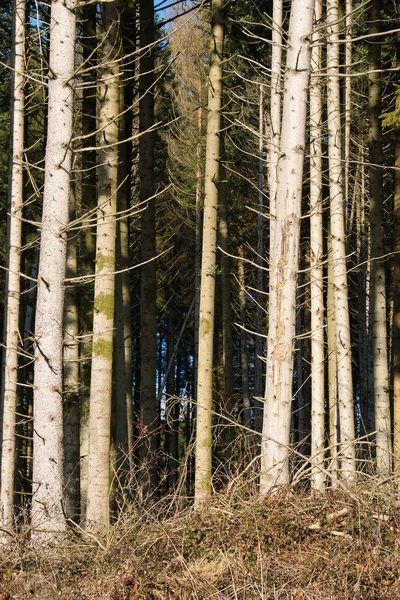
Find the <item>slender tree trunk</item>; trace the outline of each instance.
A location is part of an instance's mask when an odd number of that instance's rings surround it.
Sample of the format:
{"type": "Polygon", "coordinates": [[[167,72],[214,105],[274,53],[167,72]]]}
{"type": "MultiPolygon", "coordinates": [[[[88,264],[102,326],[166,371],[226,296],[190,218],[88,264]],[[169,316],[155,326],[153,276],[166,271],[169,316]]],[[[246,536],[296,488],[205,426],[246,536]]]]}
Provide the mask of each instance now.
{"type": "MultiPolygon", "coordinates": [[[[118,479],[123,484],[129,482],[129,478],[133,473],[133,437],[132,360],[131,305],[129,262],[129,244],[130,240],[128,211],[130,207],[131,185],[131,165],[132,145],[129,141],[119,145],[119,188],[117,196],[118,214],[118,220],[116,226],[116,253],[117,273],[115,283],[116,288],[115,293],[116,312],[115,317],[115,384],[116,406],[116,424],[115,441],[117,453],[117,469],[119,473],[118,479]]],[[[131,82],[127,82],[120,90],[121,102],[121,113],[133,103],[133,88],[131,82]]],[[[131,109],[123,117],[124,127],[121,128],[121,141],[128,139],[132,134],[132,120],[131,109]]]]}
{"type": "Polygon", "coordinates": [[[16,439],[15,435],[17,402],[18,366],[18,353],[20,345],[20,335],[19,331],[21,251],[22,235],[24,132],[25,78],[25,0],[17,0],[13,14],[12,64],[11,103],[11,134],[8,212],[7,266],[5,286],[4,325],[4,342],[1,387],[1,477],[0,500],[0,529],[10,531],[14,530],[14,483],[16,452],[16,439]]]}
{"type": "MultiPolygon", "coordinates": [[[[84,521],[87,501],[87,483],[89,440],[89,414],[93,313],[93,293],[92,286],[85,286],[79,295],[79,309],[81,338],[80,349],[80,481],[81,520],[84,521]]],[[[82,95],[82,133],[84,137],[82,141],[83,148],[90,148],[96,145],[95,133],[96,129],[96,90],[94,66],[97,57],[96,48],[96,6],[85,6],[82,14],[83,40],[83,58],[90,69],[82,95]]],[[[82,154],[82,204],[79,208],[82,216],[87,211],[95,210],[97,203],[96,178],[96,152],[92,150],[85,150],[82,154]]],[[[81,231],[80,243],[79,272],[84,276],[94,275],[95,255],[95,229],[89,225],[81,231]]]]}
{"type": "MultiPolygon", "coordinates": [[[[323,491],[325,483],[324,467],[325,425],[325,362],[324,339],[324,298],[323,275],[323,218],[322,207],[323,203],[322,194],[322,114],[321,83],[319,77],[322,49],[319,44],[320,36],[318,32],[313,35],[314,45],[312,49],[311,61],[315,76],[311,76],[310,98],[310,268],[311,324],[311,392],[312,396],[311,405],[311,453],[312,465],[311,484],[313,489],[317,491],[323,491]]],[[[322,0],[315,0],[315,22],[319,23],[322,17],[322,0]]]]}
{"type": "Polygon", "coordinates": [[[312,30],[314,9],[314,0],[293,0],[291,7],[283,103],[283,114],[276,200],[276,215],[273,250],[270,262],[270,295],[266,386],[261,461],[260,493],[264,495],[278,486],[289,483],[289,455],[295,325],[296,289],[299,254],[300,223],[307,102],[310,66],[310,49],[309,36],[312,30]]]}
{"type": "Polygon", "coordinates": [[[175,371],[174,367],[175,361],[175,308],[172,298],[169,302],[168,311],[167,336],[167,371],[165,376],[166,384],[166,401],[167,423],[166,450],[168,454],[168,488],[173,489],[177,479],[177,475],[178,457],[177,453],[178,447],[178,431],[179,423],[177,420],[177,406],[179,411],[179,405],[175,396],[175,371]]]}
{"type": "MultiPolygon", "coordinates": [[[[352,112],[351,108],[352,96],[352,78],[349,76],[345,78],[344,101],[344,119],[345,123],[344,136],[344,191],[346,202],[347,213],[351,207],[349,207],[350,177],[350,160],[351,138],[351,122],[352,112]]],[[[351,42],[353,18],[353,0],[346,0],[345,15],[345,37],[346,41],[345,48],[345,71],[346,75],[350,75],[351,71],[352,55],[352,46],[351,42]]]]}
{"type": "MultiPolygon", "coordinates": [[[[381,99],[381,45],[379,37],[371,37],[368,45],[369,57],[369,141],[370,227],[371,265],[372,321],[373,386],[376,439],[376,460],[377,476],[385,478],[391,475],[391,426],[387,340],[387,316],[385,262],[382,258],[385,253],[384,248],[383,176],[382,161],[382,126],[380,116],[382,112],[381,99]]],[[[369,34],[379,34],[380,28],[380,0],[373,0],[370,6],[369,15],[369,34]]]]}
{"type": "Polygon", "coordinates": [[[73,124],[73,93],[72,86],[74,70],[76,21],[74,1],[66,2],[55,0],[51,6],[50,51],[50,77],[48,83],[48,115],[42,226],[35,328],[35,340],[36,344],[34,376],[34,432],[32,522],[34,540],[40,542],[54,536],[54,532],[65,530],[65,520],[61,506],[63,494],[63,370],[62,357],[63,335],[62,328],[64,305],[64,286],[67,246],[66,232],[69,216],[71,157],[70,143],[73,124]]]}
{"type": "MultiPolygon", "coordinates": [[[[259,144],[258,153],[258,179],[257,252],[256,262],[257,266],[257,281],[255,339],[254,376],[254,418],[256,431],[261,433],[263,417],[263,402],[262,404],[264,362],[263,337],[265,321],[264,298],[264,276],[263,267],[265,263],[263,259],[264,251],[264,133],[264,98],[263,85],[259,84],[259,133],[258,140],[259,144]]],[[[279,128],[279,135],[280,133],[280,99],[279,90],[272,90],[272,96],[276,103],[279,95],[279,115],[276,114],[276,107],[274,103],[275,115],[279,122],[274,124],[279,128]]],[[[270,231],[273,232],[273,224],[274,222],[271,216],[270,221],[270,231]]],[[[273,144],[278,140],[277,135],[274,135],[273,144]]],[[[279,88],[278,79],[275,85],[279,88]]],[[[273,151],[274,158],[278,155],[273,151]]],[[[276,178],[276,164],[274,177],[276,178]]],[[[276,185],[272,188],[276,191],[276,185]]]]}
{"type": "Polygon", "coordinates": [[[195,504],[200,505],[211,495],[212,439],[212,414],[214,345],[213,341],[214,327],[217,228],[218,190],[219,169],[222,90],[222,62],[224,29],[222,8],[224,0],[213,0],[211,11],[211,34],[209,68],[209,87],[206,150],[205,182],[204,187],[205,196],[203,226],[199,326],[198,369],[197,408],[196,460],[195,471],[195,504]]]}
{"type": "Polygon", "coordinates": [[[109,525],[111,403],[112,393],[115,273],[116,234],[117,185],[118,177],[118,145],[119,85],[119,64],[115,61],[119,54],[118,20],[119,18],[115,2],[103,4],[101,18],[100,63],[98,77],[99,118],[98,153],[98,198],[93,329],[91,382],[90,389],[89,440],[87,506],[86,522],[88,529],[104,533],[109,525]]]}
{"type": "Polygon", "coordinates": [[[271,147],[269,159],[269,182],[270,208],[270,259],[272,258],[274,246],[274,233],[277,207],[276,200],[278,181],[278,165],[280,153],[282,97],[282,37],[283,15],[283,0],[274,0],[273,5],[271,72],[271,147]]]}
{"type": "MultiPolygon", "coordinates": [[[[221,296],[223,349],[222,347],[223,376],[224,380],[223,389],[223,404],[222,411],[229,420],[222,423],[223,427],[223,446],[224,458],[228,460],[232,450],[232,446],[235,436],[235,429],[232,422],[234,418],[233,411],[234,407],[233,366],[233,355],[231,293],[231,275],[228,241],[229,237],[228,230],[228,223],[226,174],[224,165],[220,163],[220,179],[218,199],[218,211],[219,245],[221,249],[221,296]]],[[[221,157],[223,161],[225,152],[223,134],[220,140],[221,148],[221,157]]]]}
{"type": "MultiPolygon", "coordinates": [[[[395,163],[394,192],[395,233],[394,256],[393,279],[393,332],[392,336],[393,366],[394,410],[394,442],[395,474],[397,490],[400,491],[400,125],[398,122],[395,128],[395,163]]],[[[397,31],[397,44],[396,48],[397,56],[397,66],[400,67],[400,33],[397,31]]],[[[396,110],[400,111],[400,91],[396,92],[396,110]]],[[[400,15],[400,2],[397,5],[397,14],[400,15]]]]}
{"type": "Polygon", "coordinates": [[[240,313],[240,321],[241,325],[240,336],[241,368],[242,385],[243,407],[243,422],[247,428],[251,428],[251,409],[249,387],[249,376],[248,353],[248,338],[246,330],[247,297],[244,262],[244,255],[243,244],[241,244],[239,248],[238,275],[239,291],[240,313]]]}
{"type": "MultiPolygon", "coordinates": [[[[202,163],[202,149],[200,140],[203,133],[203,107],[200,105],[198,109],[198,131],[199,141],[197,145],[196,156],[197,161],[196,176],[195,216],[195,284],[195,292],[196,296],[194,312],[194,363],[193,367],[194,371],[194,386],[195,394],[197,391],[198,358],[199,321],[200,301],[201,260],[202,236],[202,204],[203,186],[202,163]]],[[[199,95],[200,102],[202,101],[203,93],[202,87],[200,84],[199,95]]]]}
{"type": "MultiPolygon", "coordinates": [[[[80,513],[80,417],[79,394],[79,320],[76,287],[72,284],[66,288],[65,295],[64,318],[64,345],[63,349],[64,371],[64,474],[65,496],[65,514],[75,521],[80,513]]],[[[67,265],[66,272],[67,278],[77,277],[77,241],[76,234],[74,230],[67,241],[67,265]]],[[[76,216],[75,197],[74,191],[71,189],[70,206],[70,221],[74,220],[76,216]]]]}
{"type": "Polygon", "coordinates": [[[328,399],[329,421],[329,447],[331,462],[330,460],[331,485],[335,488],[338,471],[338,401],[337,378],[337,357],[336,334],[336,319],[334,299],[334,283],[332,253],[331,235],[329,230],[328,237],[328,260],[327,301],[327,340],[328,374],[328,399]]]}
{"type": "MultiPolygon", "coordinates": [[[[139,449],[141,463],[144,463],[147,455],[150,488],[155,488],[157,476],[152,455],[157,451],[157,437],[158,415],[156,403],[156,359],[157,355],[156,288],[156,209],[154,195],[154,169],[155,163],[154,152],[155,136],[150,129],[154,124],[154,46],[154,0],[140,0],[140,74],[139,83],[140,105],[140,122],[139,126],[141,135],[139,143],[140,202],[148,202],[142,214],[141,231],[141,260],[143,264],[141,271],[140,353],[141,359],[140,418],[144,440],[139,449]]],[[[146,494],[149,490],[148,487],[142,491],[146,494]]]]}
{"type": "Polygon", "coordinates": [[[338,0],[327,0],[327,62],[328,84],[327,88],[329,176],[330,182],[330,202],[332,258],[336,329],[337,367],[337,381],[340,433],[341,470],[343,478],[349,481],[354,480],[356,467],[355,456],[355,432],[353,398],[351,345],[346,258],[345,229],[342,176],[341,130],[339,72],[339,23],[338,0]]]}

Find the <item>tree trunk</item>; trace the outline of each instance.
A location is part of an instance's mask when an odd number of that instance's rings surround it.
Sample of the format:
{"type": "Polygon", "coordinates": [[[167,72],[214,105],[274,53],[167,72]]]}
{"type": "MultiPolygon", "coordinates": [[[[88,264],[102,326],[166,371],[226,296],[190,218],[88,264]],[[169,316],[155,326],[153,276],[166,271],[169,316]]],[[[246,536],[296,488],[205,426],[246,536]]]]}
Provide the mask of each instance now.
{"type": "Polygon", "coordinates": [[[156,291],[156,209],[154,195],[154,169],[155,165],[154,148],[155,141],[154,132],[149,130],[154,124],[154,46],[154,0],[140,0],[140,76],[139,80],[140,112],[139,166],[140,186],[139,194],[141,203],[148,201],[142,214],[141,231],[141,262],[144,263],[141,270],[140,352],[141,360],[140,417],[143,439],[139,449],[140,460],[148,472],[148,480],[143,489],[144,495],[156,486],[157,474],[154,463],[154,455],[157,449],[157,437],[158,415],[156,401],[156,362],[157,352],[156,291]]]}
{"type": "Polygon", "coordinates": [[[338,0],[327,0],[327,64],[328,82],[327,86],[328,134],[328,147],[329,165],[331,232],[334,295],[336,326],[337,370],[337,383],[340,429],[340,446],[341,470],[343,478],[349,481],[354,479],[356,467],[355,456],[355,432],[353,398],[351,345],[346,258],[345,227],[342,176],[341,130],[340,105],[339,66],[339,21],[338,0]]]}
{"type": "Polygon", "coordinates": [[[133,88],[131,82],[127,82],[120,90],[121,106],[121,112],[127,109],[127,113],[122,117],[124,125],[121,129],[121,143],[119,147],[119,188],[117,196],[118,212],[118,220],[116,226],[116,257],[117,271],[115,283],[116,288],[115,293],[116,312],[115,317],[115,381],[116,423],[115,442],[117,454],[117,465],[118,479],[122,485],[128,484],[133,473],[133,437],[132,358],[131,305],[129,261],[129,245],[130,241],[128,212],[130,207],[131,187],[131,167],[132,143],[123,141],[132,136],[132,112],[128,107],[133,103],[133,88]]]}
{"type": "Polygon", "coordinates": [[[213,340],[214,328],[217,227],[218,193],[221,117],[220,113],[222,100],[222,62],[224,29],[222,9],[224,0],[213,0],[211,11],[211,35],[209,65],[209,87],[207,124],[205,182],[204,187],[205,196],[203,226],[199,327],[198,368],[197,409],[196,460],[195,471],[195,503],[200,506],[211,494],[212,438],[213,368],[214,346],[213,340]]]}
{"type": "MultiPolygon", "coordinates": [[[[389,477],[391,473],[391,425],[387,341],[387,327],[386,284],[384,250],[383,172],[382,165],[382,125],[380,117],[382,112],[381,99],[381,45],[379,37],[370,37],[368,46],[369,58],[369,101],[368,105],[369,121],[369,145],[370,225],[371,265],[372,319],[372,339],[373,385],[376,441],[376,467],[378,477],[385,478],[389,477]]],[[[380,0],[373,0],[370,6],[369,15],[369,34],[379,34],[380,28],[380,0]]]]}
{"type": "Polygon", "coordinates": [[[25,0],[17,0],[13,14],[12,65],[11,100],[12,104],[11,115],[11,130],[8,212],[7,268],[5,286],[4,329],[4,342],[1,387],[1,480],[0,503],[0,530],[14,531],[14,483],[16,452],[16,438],[15,434],[17,401],[18,367],[18,353],[20,345],[19,321],[21,284],[20,280],[21,260],[23,191],[24,130],[25,84],[25,0]]]}
{"type": "Polygon", "coordinates": [[[246,330],[247,296],[244,263],[244,255],[243,244],[241,244],[239,248],[238,275],[239,291],[240,313],[240,322],[241,326],[240,335],[241,371],[242,384],[243,418],[243,423],[247,428],[251,428],[251,409],[249,387],[249,376],[248,353],[248,338],[246,330]]]}
{"type": "MultiPolygon", "coordinates": [[[[80,488],[81,520],[85,519],[87,499],[87,481],[89,442],[89,416],[92,334],[93,328],[93,287],[89,285],[83,288],[79,295],[79,309],[81,338],[80,347],[80,488]]],[[[95,134],[96,128],[96,76],[93,68],[97,58],[96,45],[96,6],[84,6],[82,15],[83,39],[83,58],[89,68],[86,84],[83,90],[82,107],[82,131],[83,137],[82,144],[83,148],[93,148],[96,144],[95,134]]],[[[82,154],[82,204],[79,208],[82,216],[88,211],[94,211],[97,204],[96,177],[96,152],[92,150],[84,150],[82,154]]],[[[95,229],[89,224],[81,231],[80,242],[79,273],[84,276],[94,275],[95,255],[95,229]]]]}
{"type": "Polygon", "coordinates": [[[328,369],[328,400],[329,422],[329,439],[330,465],[331,483],[332,487],[336,486],[338,470],[338,401],[337,378],[337,357],[336,334],[336,320],[334,298],[333,266],[332,257],[332,252],[331,235],[329,230],[328,235],[328,259],[327,300],[327,347],[328,369]]]}
{"type": "MultiPolygon", "coordinates": [[[[322,110],[320,73],[322,48],[319,44],[320,36],[317,31],[313,36],[314,45],[312,49],[311,60],[312,68],[315,72],[315,77],[311,76],[310,97],[310,285],[311,307],[311,392],[312,396],[311,405],[311,455],[312,465],[311,484],[313,489],[320,492],[324,490],[325,480],[324,470],[325,424],[325,376],[324,323],[323,249],[322,148],[322,110]]],[[[322,0],[316,0],[315,7],[315,22],[319,23],[322,17],[322,0]]]]}
{"type": "MultiPolygon", "coordinates": [[[[231,274],[228,241],[229,237],[228,230],[228,223],[226,174],[224,165],[220,163],[220,179],[218,199],[218,223],[219,233],[218,238],[221,251],[220,259],[221,263],[221,295],[223,348],[222,349],[223,374],[224,382],[223,386],[222,427],[223,452],[225,461],[228,461],[231,454],[235,436],[235,429],[232,422],[234,418],[233,411],[234,407],[233,366],[233,358],[232,351],[233,347],[232,332],[231,287],[231,274]],[[228,418],[224,421],[224,414],[228,418]]],[[[220,138],[221,152],[221,159],[224,160],[224,141],[223,136],[220,138]]]]}
{"type": "Polygon", "coordinates": [[[99,108],[98,163],[98,199],[93,326],[92,361],[90,392],[88,478],[86,525],[88,529],[102,533],[106,532],[109,525],[110,457],[111,406],[112,392],[115,273],[117,188],[118,172],[118,145],[119,85],[119,65],[116,59],[119,54],[118,13],[114,2],[103,4],[100,31],[101,38],[99,51],[100,57],[98,89],[99,108]]]}
{"type": "MultiPolygon", "coordinates": [[[[263,405],[262,401],[263,387],[264,360],[263,337],[265,322],[265,316],[264,273],[263,269],[264,263],[263,257],[264,251],[264,136],[264,100],[263,85],[259,84],[259,133],[258,140],[259,144],[258,153],[258,178],[257,253],[256,261],[257,267],[256,319],[255,327],[254,370],[254,418],[255,430],[261,433],[262,429],[263,415],[263,405]]],[[[280,96],[276,90],[271,92],[275,102],[278,102],[278,94],[279,96],[279,113],[277,114],[277,108],[274,103],[275,116],[278,121],[275,125],[278,129],[279,133],[274,136],[274,143],[279,140],[280,130],[280,96]]],[[[272,235],[274,221],[271,216],[270,221],[270,234],[272,235]]],[[[274,178],[276,178],[276,164],[275,166],[274,178]]],[[[277,189],[273,184],[273,190],[277,189]]],[[[278,155],[273,152],[274,157],[278,155]]],[[[278,79],[275,84],[278,86],[278,79]]],[[[275,203],[275,194],[273,201],[275,203]]]]}
{"type": "Polygon", "coordinates": [[[271,149],[269,155],[269,179],[268,183],[270,199],[270,259],[272,258],[274,246],[274,233],[277,207],[276,200],[278,181],[278,166],[281,149],[280,145],[281,133],[282,88],[282,48],[283,4],[283,0],[274,0],[273,4],[272,29],[271,81],[271,149]]]}
{"type": "Polygon", "coordinates": [[[260,491],[263,496],[278,486],[289,484],[289,455],[295,325],[296,288],[299,254],[300,223],[305,135],[310,64],[310,45],[308,37],[312,31],[314,7],[314,0],[293,0],[291,7],[283,103],[282,128],[276,199],[276,214],[273,251],[270,260],[270,295],[266,385],[261,461],[260,491]]]}
{"type": "MultiPolygon", "coordinates": [[[[64,345],[63,349],[64,371],[64,474],[65,496],[65,512],[68,517],[76,521],[80,513],[80,417],[79,394],[79,343],[78,339],[79,331],[77,295],[75,283],[66,287],[65,295],[64,318],[64,345]]],[[[74,230],[67,240],[67,263],[66,272],[67,278],[77,277],[77,239],[76,234],[74,230]]],[[[76,216],[74,190],[71,190],[70,205],[70,221],[74,220],[76,216]]]]}
{"type": "MultiPolygon", "coordinates": [[[[393,366],[394,410],[394,446],[395,468],[395,477],[397,490],[400,491],[400,124],[398,121],[395,127],[395,158],[394,197],[395,233],[393,279],[393,332],[392,336],[393,366]]],[[[400,33],[397,31],[397,44],[396,48],[397,56],[397,66],[400,67],[400,33]]],[[[400,112],[400,93],[397,89],[396,98],[396,110],[400,112]]],[[[400,2],[397,5],[397,13],[400,14],[400,2]]]]}
{"type": "Polygon", "coordinates": [[[74,1],[66,2],[55,0],[51,6],[50,53],[50,77],[48,81],[48,115],[42,226],[35,327],[34,412],[32,525],[33,529],[32,537],[39,543],[53,537],[55,532],[65,531],[65,520],[62,509],[63,485],[63,366],[62,362],[64,293],[67,245],[66,232],[69,216],[71,157],[70,143],[73,124],[73,93],[72,86],[74,71],[76,22],[74,1]]]}

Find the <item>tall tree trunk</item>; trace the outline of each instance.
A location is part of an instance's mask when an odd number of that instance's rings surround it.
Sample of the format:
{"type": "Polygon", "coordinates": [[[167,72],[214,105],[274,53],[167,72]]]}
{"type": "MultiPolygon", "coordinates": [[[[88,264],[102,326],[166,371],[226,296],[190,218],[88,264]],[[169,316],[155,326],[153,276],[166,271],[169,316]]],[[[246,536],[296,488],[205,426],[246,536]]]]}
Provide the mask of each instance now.
{"type": "Polygon", "coordinates": [[[339,76],[339,21],[338,0],[327,0],[327,72],[328,76],[327,93],[328,147],[329,165],[331,232],[334,295],[336,326],[337,370],[338,405],[339,409],[341,470],[343,478],[350,481],[354,479],[356,466],[355,457],[355,431],[353,398],[351,346],[346,257],[344,206],[343,199],[341,137],[340,95],[339,76]]]}
{"type": "MultiPolygon", "coordinates": [[[[226,174],[224,164],[220,163],[220,178],[218,200],[218,225],[219,233],[218,238],[221,251],[220,262],[221,260],[221,295],[223,348],[222,349],[223,375],[224,380],[223,389],[223,396],[222,417],[224,420],[224,413],[228,420],[222,423],[223,427],[223,451],[225,460],[228,460],[231,453],[235,435],[235,429],[232,422],[234,418],[233,411],[234,407],[233,364],[233,355],[231,293],[231,274],[228,241],[229,237],[228,230],[228,222],[226,174]]],[[[224,137],[222,133],[220,140],[221,161],[224,160],[225,149],[224,148],[224,137]]]]}
{"type": "MultiPolygon", "coordinates": [[[[395,162],[394,191],[395,236],[394,253],[393,284],[393,329],[392,340],[393,362],[394,426],[394,442],[395,474],[397,490],[400,491],[400,124],[398,121],[395,127],[395,162]]],[[[397,56],[397,66],[400,67],[400,33],[397,32],[396,48],[397,56]]],[[[400,112],[400,91],[397,89],[396,98],[396,110],[400,112]]],[[[397,3],[397,14],[400,15],[400,3],[397,3]]]]}
{"type": "Polygon", "coordinates": [[[329,443],[331,483],[332,487],[336,486],[338,470],[338,401],[337,378],[337,357],[336,334],[336,319],[334,297],[334,286],[331,235],[329,230],[328,235],[328,259],[327,300],[327,347],[328,369],[328,400],[329,422],[329,443]]]}
{"type": "Polygon", "coordinates": [[[67,245],[66,232],[69,216],[71,157],[70,143],[73,124],[73,93],[72,86],[74,71],[76,22],[74,0],[67,2],[55,0],[51,6],[50,51],[50,77],[48,81],[48,114],[42,225],[35,328],[34,410],[32,526],[34,539],[38,542],[54,536],[54,532],[65,530],[65,520],[61,506],[63,494],[63,366],[62,362],[64,293],[67,245]]]}
{"type": "Polygon", "coordinates": [[[295,326],[296,289],[299,253],[300,222],[308,87],[310,67],[310,45],[308,37],[312,31],[314,8],[314,0],[293,0],[291,7],[284,90],[282,128],[276,199],[276,214],[273,249],[270,261],[270,294],[266,384],[261,461],[260,491],[263,496],[277,486],[289,483],[289,455],[295,326]]]}
{"type": "MultiPolygon", "coordinates": [[[[369,148],[370,220],[371,268],[372,314],[372,347],[374,406],[376,438],[376,462],[377,476],[385,478],[391,475],[391,426],[387,340],[387,327],[386,284],[384,253],[383,171],[382,166],[382,125],[380,117],[382,112],[381,99],[381,45],[379,37],[371,37],[368,45],[369,61],[369,148]]],[[[373,0],[370,6],[369,15],[369,33],[373,35],[380,33],[380,0],[373,0]]]]}
{"type": "MultiPolygon", "coordinates": [[[[64,371],[64,474],[65,496],[65,514],[75,521],[80,512],[80,417],[79,394],[79,321],[76,285],[68,285],[65,292],[64,321],[64,344],[63,349],[64,371]]],[[[67,241],[67,263],[66,272],[67,278],[77,277],[77,241],[76,234],[74,230],[67,241]]],[[[75,192],[71,189],[70,206],[70,221],[76,218],[75,192]]]]}
{"type": "MultiPolygon", "coordinates": [[[[321,83],[319,77],[322,62],[321,55],[320,36],[317,30],[313,37],[314,45],[312,49],[311,58],[312,68],[315,72],[315,77],[311,76],[310,97],[310,285],[311,307],[311,392],[312,396],[311,405],[311,453],[312,465],[311,484],[313,489],[317,491],[323,491],[325,483],[324,467],[325,425],[325,362],[324,339],[324,307],[323,262],[322,162],[322,116],[321,83]]],[[[322,17],[322,0],[315,0],[315,22],[319,23],[322,17]]]]}
{"type": "MultiPolygon", "coordinates": [[[[346,76],[344,84],[345,87],[344,92],[344,191],[346,202],[347,213],[351,207],[349,207],[350,177],[350,160],[351,138],[351,120],[352,112],[351,108],[352,96],[352,77],[346,76]]],[[[345,48],[345,74],[350,76],[352,59],[352,45],[351,41],[353,18],[353,0],[346,0],[345,13],[345,37],[346,41],[345,48]]]]}
{"type": "Polygon", "coordinates": [[[276,200],[278,181],[278,165],[280,153],[282,97],[282,44],[283,10],[283,0],[274,0],[273,5],[271,72],[271,147],[269,159],[269,178],[268,182],[269,186],[270,204],[270,259],[272,258],[274,245],[274,233],[277,207],[276,200]]]}
{"type": "Polygon", "coordinates": [[[115,441],[117,453],[117,469],[119,473],[118,479],[122,484],[129,483],[130,478],[133,474],[133,440],[132,355],[131,307],[129,260],[129,219],[128,214],[130,206],[131,189],[132,143],[123,141],[132,136],[132,112],[129,108],[133,102],[133,87],[131,82],[127,82],[120,90],[121,112],[127,110],[126,114],[122,117],[124,125],[121,129],[121,143],[119,147],[119,188],[117,196],[118,214],[118,219],[116,227],[116,259],[117,271],[115,283],[116,288],[115,293],[116,312],[115,317],[115,379],[116,423],[115,441]]]}
{"type": "Polygon", "coordinates": [[[197,424],[195,478],[195,502],[198,506],[211,495],[212,441],[212,418],[213,378],[215,293],[217,231],[218,190],[220,150],[221,111],[222,97],[222,62],[224,29],[222,8],[224,4],[223,0],[213,0],[211,10],[211,34],[209,64],[209,86],[206,149],[206,160],[204,189],[205,195],[203,226],[199,324],[198,369],[197,404],[197,424]]]}
{"type": "MultiPolygon", "coordinates": [[[[140,348],[141,364],[140,397],[140,416],[142,432],[145,438],[139,449],[141,463],[145,462],[146,456],[149,461],[147,466],[150,488],[155,488],[157,479],[153,455],[158,447],[156,433],[158,422],[158,415],[156,401],[156,359],[157,355],[156,288],[156,216],[154,176],[155,159],[154,154],[155,136],[150,129],[154,124],[154,46],[154,0],[140,0],[140,67],[139,90],[140,99],[139,116],[140,121],[139,128],[141,136],[139,140],[139,149],[140,203],[148,201],[142,214],[141,229],[141,261],[143,265],[141,270],[140,348]]],[[[147,484],[142,492],[147,493],[149,490],[147,484]]]]}
{"type": "MultiPolygon", "coordinates": [[[[257,240],[257,255],[256,259],[257,271],[256,313],[255,334],[254,381],[254,419],[256,431],[261,433],[263,417],[263,402],[262,404],[264,363],[263,356],[263,338],[265,319],[264,298],[264,274],[263,270],[264,262],[263,258],[264,250],[264,129],[264,98],[263,85],[259,84],[259,98],[258,173],[257,240]]],[[[279,120],[275,124],[278,131],[274,130],[273,143],[279,142],[280,128],[280,98],[279,90],[272,89],[272,97],[274,101],[275,120],[279,120]],[[279,112],[277,115],[277,110],[278,94],[279,96],[279,112]]],[[[272,236],[274,222],[272,216],[270,219],[270,231],[272,236]]],[[[279,87],[280,78],[276,80],[276,86],[279,87]]],[[[275,164],[274,181],[276,177],[276,166],[275,164]]],[[[277,153],[272,152],[272,154],[276,159],[277,153]]],[[[275,201],[275,191],[274,193],[273,204],[275,201]]],[[[276,189],[275,183],[272,190],[276,189]]]]}
{"type": "MultiPolygon", "coordinates": [[[[89,68],[86,84],[82,93],[82,132],[83,136],[82,145],[84,150],[82,154],[82,204],[79,208],[82,217],[86,211],[94,211],[97,204],[96,177],[96,150],[85,150],[96,146],[95,134],[96,130],[96,76],[93,68],[97,58],[96,47],[96,6],[85,6],[82,13],[83,41],[83,58],[89,68]]],[[[81,518],[84,522],[87,500],[87,483],[89,440],[89,413],[91,362],[93,319],[93,293],[92,286],[86,286],[79,295],[79,309],[81,338],[80,345],[80,439],[80,492],[81,518]]],[[[81,232],[80,242],[79,273],[85,277],[94,275],[95,255],[95,231],[90,222],[81,232]]]]}
{"type": "MultiPolygon", "coordinates": [[[[201,138],[203,134],[203,106],[199,105],[198,112],[197,131],[199,138],[196,151],[196,184],[195,207],[195,259],[194,257],[195,267],[195,296],[196,294],[194,313],[194,363],[193,367],[194,373],[194,393],[197,393],[198,356],[199,322],[200,302],[201,259],[202,237],[202,201],[203,191],[202,158],[202,149],[201,138]]],[[[199,93],[199,102],[203,101],[203,87],[200,82],[199,93]]]]}
{"type": "Polygon", "coordinates": [[[91,381],[90,386],[89,441],[87,504],[86,524],[88,529],[105,533],[109,524],[111,403],[112,393],[115,273],[118,162],[119,80],[119,65],[116,60],[119,54],[119,16],[114,2],[103,4],[99,31],[101,36],[99,52],[100,56],[98,91],[99,106],[98,165],[98,197],[93,328],[91,381]]]}
{"type": "Polygon", "coordinates": [[[243,244],[241,244],[239,248],[238,275],[239,291],[240,313],[240,322],[241,326],[240,335],[241,374],[242,382],[243,418],[244,425],[248,428],[251,428],[251,409],[249,387],[249,376],[248,353],[248,338],[246,330],[247,297],[244,261],[244,253],[243,244]]]}
{"type": "Polygon", "coordinates": [[[14,483],[16,452],[16,439],[15,434],[17,402],[18,362],[18,354],[20,346],[19,320],[20,306],[20,287],[23,194],[24,122],[25,95],[24,91],[25,79],[25,0],[17,0],[13,14],[12,46],[11,121],[10,168],[9,179],[7,261],[7,268],[5,286],[4,325],[4,342],[1,387],[1,476],[0,499],[0,529],[10,531],[14,530],[14,483]]]}

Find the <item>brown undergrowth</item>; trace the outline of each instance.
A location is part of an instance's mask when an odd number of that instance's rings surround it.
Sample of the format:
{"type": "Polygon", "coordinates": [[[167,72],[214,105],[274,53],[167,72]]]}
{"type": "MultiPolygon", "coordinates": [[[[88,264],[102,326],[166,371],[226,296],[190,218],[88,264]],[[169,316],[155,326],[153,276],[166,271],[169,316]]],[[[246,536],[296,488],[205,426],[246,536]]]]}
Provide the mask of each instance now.
{"type": "Polygon", "coordinates": [[[318,497],[301,492],[273,496],[261,502],[255,498],[224,494],[218,495],[199,512],[189,508],[171,513],[164,502],[139,512],[137,508],[114,527],[104,548],[87,545],[75,537],[65,544],[39,552],[20,539],[11,546],[1,550],[0,573],[0,600],[54,599],[99,600],[205,599],[358,600],[395,600],[400,597],[400,511],[398,503],[391,500],[389,495],[379,497],[375,494],[334,492],[318,497]]]}

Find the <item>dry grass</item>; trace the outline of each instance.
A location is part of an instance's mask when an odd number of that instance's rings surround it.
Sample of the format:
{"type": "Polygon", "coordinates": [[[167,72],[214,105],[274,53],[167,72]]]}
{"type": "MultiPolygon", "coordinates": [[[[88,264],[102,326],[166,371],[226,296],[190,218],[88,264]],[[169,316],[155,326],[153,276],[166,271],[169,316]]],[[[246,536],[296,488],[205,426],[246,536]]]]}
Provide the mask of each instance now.
{"type": "Polygon", "coordinates": [[[76,538],[59,547],[37,552],[21,539],[1,551],[0,570],[0,600],[54,599],[95,600],[205,599],[358,600],[394,600],[400,597],[400,551],[399,544],[400,510],[389,494],[369,494],[365,489],[362,493],[331,492],[321,497],[314,497],[303,491],[269,498],[260,504],[256,498],[227,494],[218,495],[198,515],[189,508],[168,516],[165,503],[161,503],[146,511],[132,510],[131,514],[113,528],[105,550],[79,542],[76,538]]]}

